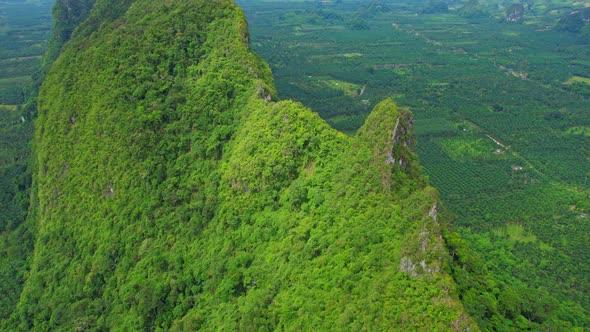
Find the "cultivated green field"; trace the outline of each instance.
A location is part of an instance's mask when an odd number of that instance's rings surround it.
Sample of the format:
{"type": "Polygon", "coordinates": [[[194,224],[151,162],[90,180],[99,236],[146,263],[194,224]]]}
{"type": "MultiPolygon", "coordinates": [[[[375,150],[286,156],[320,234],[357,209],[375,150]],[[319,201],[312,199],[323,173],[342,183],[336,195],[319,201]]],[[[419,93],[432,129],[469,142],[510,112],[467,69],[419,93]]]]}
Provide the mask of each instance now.
{"type": "Polygon", "coordinates": [[[5,0],[0,2],[0,104],[9,104],[14,105],[23,103],[32,82],[31,77],[39,67],[41,62],[41,57],[45,50],[51,27],[51,13],[50,9],[54,0],[5,0]]]}
{"type": "MultiPolygon", "coordinates": [[[[419,157],[432,184],[441,191],[444,205],[450,212],[452,223],[449,227],[459,232],[473,253],[456,255],[455,277],[462,288],[464,304],[479,320],[483,329],[525,329],[590,327],[590,203],[590,89],[586,86],[590,72],[590,47],[576,34],[554,28],[559,17],[573,8],[580,8],[584,3],[540,2],[527,9],[522,24],[503,22],[503,12],[495,2],[481,3],[486,17],[468,18],[458,14],[460,5],[451,6],[448,13],[422,14],[423,5],[414,1],[388,2],[366,1],[266,2],[244,0],[239,2],[246,11],[250,24],[252,47],[272,66],[280,97],[298,100],[311,107],[335,127],[351,135],[362,124],[367,113],[376,102],[389,97],[414,112],[419,157]],[[346,82],[346,89],[326,82],[346,82]]],[[[449,232],[447,242],[458,252],[466,245],[449,232]]]]}

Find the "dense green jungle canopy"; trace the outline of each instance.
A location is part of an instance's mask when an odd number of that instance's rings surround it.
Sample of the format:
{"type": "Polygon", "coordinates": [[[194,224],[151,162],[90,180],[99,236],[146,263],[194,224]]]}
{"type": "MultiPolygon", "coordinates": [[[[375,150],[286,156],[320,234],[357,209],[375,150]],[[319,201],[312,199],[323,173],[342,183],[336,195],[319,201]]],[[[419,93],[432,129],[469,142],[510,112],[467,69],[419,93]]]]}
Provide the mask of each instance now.
{"type": "Polygon", "coordinates": [[[10,281],[11,296],[2,299],[2,330],[277,330],[449,330],[478,329],[464,311],[449,271],[449,257],[442,236],[443,229],[438,216],[438,193],[423,180],[413,149],[412,115],[388,99],[377,105],[358,134],[351,138],[336,131],[304,106],[290,101],[277,101],[269,67],[248,49],[249,35],[244,15],[231,0],[100,1],[92,2],[59,1],[54,12],[58,18],[46,62],[49,66],[39,94],[35,133],[33,182],[28,219],[11,233],[24,242],[8,241],[17,257],[5,250],[3,258],[19,257],[12,270],[3,270],[2,283],[10,281]]]}

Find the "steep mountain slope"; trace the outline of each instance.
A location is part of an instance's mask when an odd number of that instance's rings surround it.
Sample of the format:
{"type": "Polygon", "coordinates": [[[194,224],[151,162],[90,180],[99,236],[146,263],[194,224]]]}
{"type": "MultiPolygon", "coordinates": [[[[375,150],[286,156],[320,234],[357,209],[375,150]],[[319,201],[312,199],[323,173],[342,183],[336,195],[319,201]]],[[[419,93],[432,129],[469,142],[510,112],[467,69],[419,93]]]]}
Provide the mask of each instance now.
{"type": "MultiPolygon", "coordinates": [[[[27,257],[31,255],[33,235],[31,233],[31,223],[26,223],[31,183],[31,148],[30,144],[33,134],[33,120],[37,112],[37,99],[38,91],[46,72],[51,64],[59,54],[61,47],[70,39],[72,32],[79,24],[85,20],[95,1],[91,0],[77,1],[59,0],[54,3],[52,12],[54,17],[52,34],[41,64],[32,75],[33,81],[28,88],[23,105],[18,105],[14,110],[0,105],[0,138],[4,147],[0,151],[0,187],[2,191],[0,195],[0,291],[3,295],[0,299],[0,319],[4,319],[12,314],[19,297],[24,281],[23,277],[30,263],[27,257]]],[[[22,5],[22,11],[29,11],[34,4],[22,5]]]]}
{"type": "Polygon", "coordinates": [[[56,58],[59,54],[61,48],[70,38],[75,28],[86,19],[96,0],[57,0],[52,9],[53,21],[52,33],[47,50],[45,55],[44,64],[46,66],[50,65],[56,58]]]}
{"type": "Polygon", "coordinates": [[[463,310],[448,272],[447,257],[437,216],[438,194],[423,181],[412,147],[412,115],[388,100],[378,105],[355,138],[346,137],[331,128],[313,112],[291,101],[273,102],[275,92],[269,67],[249,50],[247,25],[241,11],[230,0],[184,0],[127,2],[98,0],[50,69],[40,91],[35,139],[36,164],[30,218],[35,227],[35,244],[31,267],[15,314],[1,326],[5,329],[36,330],[197,330],[387,330],[478,329],[463,310]]]}
{"type": "Polygon", "coordinates": [[[0,139],[2,143],[0,147],[0,295],[0,320],[9,317],[18,301],[19,295],[22,289],[23,277],[26,267],[26,259],[32,246],[28,241],[31,237],[23,223],[26,217],[28,198],[28,192],[30,185],[30,174],[28,162],[30,157],[28,143],[32,136],[32,126],[27,122],[23,122],[20,112],[14,109],[2,108],[0,105],[0,139]]]}

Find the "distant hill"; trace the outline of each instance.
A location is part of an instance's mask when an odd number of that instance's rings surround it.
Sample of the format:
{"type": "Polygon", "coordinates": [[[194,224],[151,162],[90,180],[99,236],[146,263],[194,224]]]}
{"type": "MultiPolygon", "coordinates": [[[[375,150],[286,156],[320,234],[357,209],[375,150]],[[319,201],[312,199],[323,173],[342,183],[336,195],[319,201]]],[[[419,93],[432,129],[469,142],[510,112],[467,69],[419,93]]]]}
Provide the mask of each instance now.
{"type": "Polygon", "coordinates": [[[513,4],[509,6],[506,10],[505,17],[505,21],[515,23],[519,23],[523,21],[524,17],[525,9],[523,4],[519,3],[517,4],[513,4]]]}
{"type": "Polygon", "coordinates": [[[576,33],[580,33],[584,35],[590,42],[590,7],[585,7],[587,8],[572,11],[566,14],[560,18],[557,24],[557,28],[563,30],[576,33]]]}

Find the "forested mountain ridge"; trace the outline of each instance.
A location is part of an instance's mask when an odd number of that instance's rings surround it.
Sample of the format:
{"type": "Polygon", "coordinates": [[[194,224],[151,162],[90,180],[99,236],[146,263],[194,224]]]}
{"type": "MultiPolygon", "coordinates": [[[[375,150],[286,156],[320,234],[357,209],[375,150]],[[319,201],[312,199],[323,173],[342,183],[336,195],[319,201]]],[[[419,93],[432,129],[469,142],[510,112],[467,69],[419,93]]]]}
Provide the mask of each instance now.
{"type": "Polygon", "coordinates": [[[44,66],[47,66],[51,64],[59,54],[61,48],[70,38],[75,28],[86,19],[96,0],[80,0],[76,1],[64,0],[57,0],[52,9],[53,23],[52,33],[45,56],[44,66]]]}
{"type": "Polygon", "coordinates": [[[510,3],[498,1],[461,1],[439,7],[431,14],[431,4],[412,0],[390,2],[346,0],[336,2],[262,1],[239,1],[249,20],[254,50],[271,65],[279,96],[307,104],[332,126],[351,135],[363,124],[374,103],[388,97],[413,111],[418,155],[425,174],[441,194],[441,205],[449,211],[453,227],[463,239],[444,235],[455,262],[452,267],[462,303],[483,331],[573,331],[589,329],[590,224],[588,220],[590,166],[588,150],[590,135],[586,135],[590,120],[589,49],[578,33],[565,30],[558,25],[560,16],[583,7],[584,3],[572,1],[537,1],[526,3],[522,24],[505,19],[510,3]],[[462,10],[467,4],[475,4],[472,13],[482,8],[484,15],[472,15],[462,10]],[[359,18],[366,23],[366,30],[356,30],[359,18]],[[455,254],[457,247],[471,251],[455,254]]]}
{"type": "Polygon", "coordinates": [[[36,161],[29,221],[34,227],[34,249],[22,294],[14,314],[1,324],[4,330],[387,330],[478,330],[471,319],[465,314],[448,271],[448,261],[438,217],[438,193],[423,180],[413,149],[412,115],[388,100],[377,105],[358,134],[351,138],[337,132],[304,106],[290,101],[274,102],[276,94],[269,67],[248,49],[248,27],[241,11],[230,0],[187,0],[119,2],[98,0],[51,66],[40,91],[34,143],[36,161]]]}

